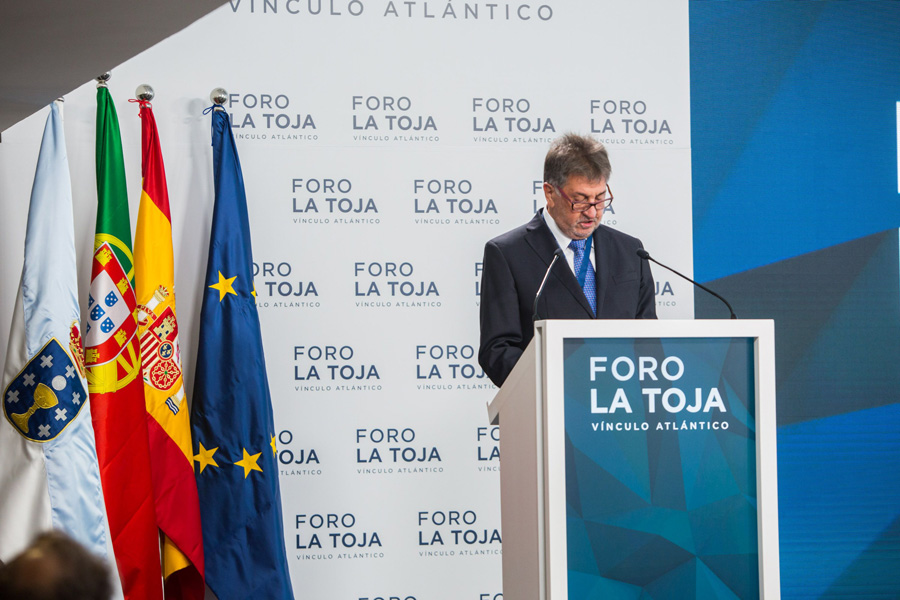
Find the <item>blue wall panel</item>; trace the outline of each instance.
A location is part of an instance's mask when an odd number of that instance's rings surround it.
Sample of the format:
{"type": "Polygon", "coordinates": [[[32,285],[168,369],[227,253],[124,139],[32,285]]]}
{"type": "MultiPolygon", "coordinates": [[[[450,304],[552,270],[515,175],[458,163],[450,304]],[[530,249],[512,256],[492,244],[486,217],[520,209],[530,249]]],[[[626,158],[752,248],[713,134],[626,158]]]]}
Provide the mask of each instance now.
{"type": "Polygon", "coordinates": [[[900,198],[898,194],[896,102],[900,101],[900,2],[867,2],[775,1],[771,2],[695,1],[690,3],[691,91],[695,275],[703,282],[846,241],[900,225],[900,198]]]}
{"type": "MultiPolygon", "coordinates": [[[[694,0],[690,2],[694,251],[694,275],[728,298],[741,318],[774,318],[776,333],[782,597],[787,598],[900,598],[900,257],[900,196],[898,192],[897,103],[900,99],[900,2],[769,1],[749,2],[694,0]]],[[[717,300],[696,294],[697,318],[728,316],[717,300]]]]}

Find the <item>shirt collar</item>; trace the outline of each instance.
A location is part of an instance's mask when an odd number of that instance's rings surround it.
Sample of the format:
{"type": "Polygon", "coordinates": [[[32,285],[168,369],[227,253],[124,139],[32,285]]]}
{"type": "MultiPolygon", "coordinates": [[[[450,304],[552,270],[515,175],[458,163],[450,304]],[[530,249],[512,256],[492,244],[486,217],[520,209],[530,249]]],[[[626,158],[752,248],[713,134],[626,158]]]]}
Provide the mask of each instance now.
{"type": "Polygon", "coordinates": [[[547,211],[545,207],[541,212],[544,220],[557,242],[560,248],[567,251],[571,239],[562,232],[558,225],[552,217],[547,211]]]}

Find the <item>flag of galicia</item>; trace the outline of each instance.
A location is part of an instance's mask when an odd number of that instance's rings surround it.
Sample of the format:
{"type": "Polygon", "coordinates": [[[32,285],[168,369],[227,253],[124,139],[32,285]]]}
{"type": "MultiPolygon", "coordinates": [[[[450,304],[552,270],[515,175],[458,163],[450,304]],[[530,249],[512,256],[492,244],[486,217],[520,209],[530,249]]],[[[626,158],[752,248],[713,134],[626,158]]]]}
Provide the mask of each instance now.
{"type": "Polygon", "coordinates": [[[285,551],[273,418],[252,275],[252,260],[247,206],[241,170],[227,112],[218,108],[212,112],[212,138],[214,171],[215,203],[201,316],[198,354],[191,416],[206,565],[206,583],[220,600],[263,598],[275,600],[293,599],[285,551]]]}
{"type": "Polygon", "coordinates": [[[108,532],[90,412],[80,325],[71,185],[65,142],[61,100],[51,104],[39,153],[26,224],[23,272],[15,304],[0,392],[0,530],[0,559],[11,560],[39,533],[52,528],[61,529],[102,558],[106,558],[108,532]]]}

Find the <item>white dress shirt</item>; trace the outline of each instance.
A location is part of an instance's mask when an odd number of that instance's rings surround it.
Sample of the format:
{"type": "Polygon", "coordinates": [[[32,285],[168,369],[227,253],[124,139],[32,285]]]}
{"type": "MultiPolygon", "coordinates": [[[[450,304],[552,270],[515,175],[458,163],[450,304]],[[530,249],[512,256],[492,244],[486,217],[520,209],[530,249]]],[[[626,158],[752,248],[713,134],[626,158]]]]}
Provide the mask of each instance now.
{"type": "MultiPolygon", "coordinates": [[[[569,266],[573,273],[575,273],[574,264],[575,253],[573,249],[569,248],[569,244],[572,240],[563,233],[553,218],[548,212],[546,206],[542,212],[542,217],[547,224],[550,230],[563,252],[569,266]]],[[[596,274],[596,268],[595,249],[592,244],[590,255],[591,265],[596,274]]]]}

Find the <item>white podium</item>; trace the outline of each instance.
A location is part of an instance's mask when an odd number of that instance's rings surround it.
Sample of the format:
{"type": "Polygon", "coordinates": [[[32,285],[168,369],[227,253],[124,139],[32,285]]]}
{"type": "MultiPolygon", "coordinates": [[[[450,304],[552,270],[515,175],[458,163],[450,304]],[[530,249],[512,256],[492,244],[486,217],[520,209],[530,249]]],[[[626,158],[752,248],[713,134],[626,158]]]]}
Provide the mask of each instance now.
{"type": "Polygon", "coordinates": [[[488,408],[491,423],[500,423],[501,488],[503,551],[503,591],[505,600],[541,600],[638,598],[643,590],[655,598],[780,598],[779,568],[774,355],[774,325],[771,320],[619,321],[591,320],[538,321],[533,340],[488,408]]]}

